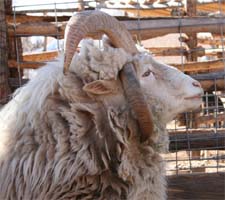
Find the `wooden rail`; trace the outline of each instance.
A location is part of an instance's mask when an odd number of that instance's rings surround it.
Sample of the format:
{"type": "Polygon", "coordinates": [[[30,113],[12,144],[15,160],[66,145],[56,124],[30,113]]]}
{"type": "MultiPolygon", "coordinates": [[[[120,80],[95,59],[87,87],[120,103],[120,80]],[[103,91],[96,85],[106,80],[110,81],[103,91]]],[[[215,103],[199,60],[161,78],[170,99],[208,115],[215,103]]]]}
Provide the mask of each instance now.
{"type": "Polygon", "coordinates": [[[200,46],[199,47],[193,48],[178,47],[144,47],[147,49],[153,54],[156,56],[179,56],[183,55],[185,56],[189,56],[189,54],[194,53],[199,57],[201,57],[205,55],[209,56],[213,56],[222,57],[223,51],[223,49],[221,48],[206,49],[200,46]]]}
{"type": "Polygon", "coordinates": [[[50,51],[46,52],[41,52],[35,53],[23,54],[22,59],[22,61],[18,63],[16,60],[9,60],[8,62],[8,66],[11,68],[15,68],[19,67],[21,69],[36,69],[45,65],[47,61],[51,61],[57,58],[59,54],[58,51],[50,51]]]}
{"type": "Polygon", "coordinates": [[[192,175],[194,174],[186,175],[181,175],[175,176],[177,175],[169,176],[167,177],[168,183],[168,200],[220,200],[224,200],[225,198],[225,174],[223,173],[212,173],[210,174],[198,174],[192,175]]]}
{"type": "Polygon", "coordinates": [[[208,72],[216,70],[223,70],[225,66],[224,67],[224,63],[223,59],[216,59],[218,60],[213,60],[201,62],[191,62],[183,64],[184,65],[178,64],[170,64],[173,66],[184,72],[191,73],[208,72]]]}
{"type": "Polygon", "coordinates": [[[23,61],[34,62],[41,62],[50,61],[56,58],[57,58],[58,54],[59,54],[58,51],[50,51],[46,52],[42,52],[34,53],[29,53],[23,54],[23,59],[22,59],[23,61]]]}
{"type": "Polygon", "coordinates": [[[223,91],[225,87],[224,82],[224,78],[223,80],[221,79],[219,80],[214,80],[216,81],[212,80],[204,80],[200,81],[201,84],[204,90],[210,92],[210,91],[214,91],[215,90],[215,86],[219,92],[219,90],[222,90],[223,91]]]}
{"type": "Polygon", "coordinates": [[[205,129],[207,130],[202,129],[204,130],[194,130],[190,131],[187,133],[186,131],[182,131],[170,132],[170,141],[169,150],[170,152],[194,150],[202,150],[200,149],[209,150],[225,150],[225,130],[217,130],[216,134],[214,130],[205,129]]]}
{"type": "Polygon", "coordinates": [[[22,61],[18,63],[17,61],[13,60],[9,60],[8,63],[8,67],[11,68],[27,69],[37,69],[45,65],[47,63],[41,62],[26,62],[22,61]]]}
{"type": "MultiPolygon", "coordinates": [[[[121,21],[134,36],[140,34],[142,39],[142,40],[160,36],[165,35],[171,33],[177,33],[184,32],[182,33],[204,32],[208,32],[220,34],[221,32],[221,28],[225,28],[225,18],[215,18],[199,17],[194,18],[184,18],[180,19],[176,18],[161,19],[161,18],[154,19],[142,20],[138,23],[134,20],[129,20],[121,21]]],[[[67,22],[49,23],[51,22],[36,22],[31,23],[27,23],[16,24],[16,32],[13,25],[9,25],[9,35],[25,36],[32,35],[56,36],[60,38],[64,38],[64,33],[65,27],[67,22]]],[[[99,38],[101,34],[95,34],[90,33],[90,36],[97,38],[99,38]]]]}
{"type": "MultiPolygon", "coordinates": [[[[18,23],[39,22],[55,22],[55,16],[35,16],[23,14],[16,14],[15,18],[14,20],[14,16],[10,15],[7,15],[6,18],[8,24],[14,24],[15,22],[18,23]]],[[[57,21],[59,22],[68,21],[70,17],[68,16],[57,16],[57,21]]]]}

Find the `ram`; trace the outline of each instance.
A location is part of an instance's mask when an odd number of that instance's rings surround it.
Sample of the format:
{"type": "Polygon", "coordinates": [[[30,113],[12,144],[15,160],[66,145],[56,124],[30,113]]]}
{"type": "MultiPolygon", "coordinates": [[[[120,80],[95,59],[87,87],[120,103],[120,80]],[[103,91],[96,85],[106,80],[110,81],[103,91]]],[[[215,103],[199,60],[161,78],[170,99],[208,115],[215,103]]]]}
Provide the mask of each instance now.
{"type": "Polygon", "coordinates": [[[158,62],[147,51],[138,51],[130,35],[124,26],[114,18],[99,11],[80,12],[72,17],[68,23],[65,34],[65,57],[54,63],[51,63],[39,70],[39,74],[23,87],[17,91],[11,101],[1,110],[0,135],[0,199],[49,199],[54,200],[65,199],[96,199],[119,200],[123,199],[136,200],[161,200],[166,199],[166,185],[164,163],[159,153],[167,151],[168,145],[168,138],[166,128],[166,123],[173,119],[177,114],[186,110],[198,108],[201,103],[202,88],[198,82],[174,68],[158,62]],[[95,47],[92,40],[84,40],[79,53],[75,53],[79,42],[90,33],[102,32],[109,36],[102,48],[95,47]]]}

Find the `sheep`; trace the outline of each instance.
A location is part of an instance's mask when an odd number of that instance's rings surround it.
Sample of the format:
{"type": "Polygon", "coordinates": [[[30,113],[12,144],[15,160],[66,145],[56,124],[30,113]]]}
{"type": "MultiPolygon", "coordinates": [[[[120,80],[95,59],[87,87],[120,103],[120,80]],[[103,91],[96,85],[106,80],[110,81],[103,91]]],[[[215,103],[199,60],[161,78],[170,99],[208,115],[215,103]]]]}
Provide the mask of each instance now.
{"type": "Polygon", "coordinates": [[[86,12],[73,16],[68,23],[65,33],[65,56],[38,70],[37,75],[24,86],[16,91],[11,101],[0,111],[0,199],[26,199],[45,200],[74,199],[119,200],[123,199],[136,200],[166,200],[166,190],[165,165],[159,153],[168,151],[168,135],[166,129],[166,123],[183,111],[198,108],[201,103],[202,88],[198,82],[173,67],[157,62],[150,53],[143,51],[139,52],[126,28],[115,19],[99,11],[86,12]],[[92,40],[84,40],[79,53],[75,53],[78,44],[89,32],[105,32],[110,38],[104,40],[103,48],[99,48],[94,45],[92,40]]]}

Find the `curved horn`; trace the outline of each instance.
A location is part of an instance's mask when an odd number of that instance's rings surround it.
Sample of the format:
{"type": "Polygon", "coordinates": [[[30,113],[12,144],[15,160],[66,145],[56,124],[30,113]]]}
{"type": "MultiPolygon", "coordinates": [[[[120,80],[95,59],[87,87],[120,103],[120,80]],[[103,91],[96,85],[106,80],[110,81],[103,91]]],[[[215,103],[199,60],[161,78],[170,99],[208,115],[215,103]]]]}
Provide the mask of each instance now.
{"type": "Polygon", "coordinates": [[[129,105],[132,106],[133,111],[136,115],[141,131],[141,141],[143,142],[147,140],[151,135],[153,132],[153,124],[151,112],[148,107],[148,105],[144,96],[139,82],[136,76],[136,74],[132,63],[126,63],[123,68],[123,69],[120,74],[121,79],[126,96],[127,96],[129,105]]]}
{"type": "Polygon", "coordinates": [[[64,68],[64,72],[68,70],[70,64],[74,54],[80,41],[88,35],[88,34],[93,33],[100,32],[104,33],[109,36],[111,42],[115,47],[120,48],[120,47],[129,52],[133,54],[138,53],[138,51],[133,40],[131,36],[123,24],[119,23],[115,18],[103,12],[97,11],[83,11],[85,12],[80,12],[70,18],[66,27],[65,34],[65,47],[64,45],[65,53],[64,68]]]}
{"type": "MultiPolygon", "coordinates": [[[[64,73],[67,71],[72,60],[73,56],[76,51],[78,45],[81,40],[91,33],[101,32],[108,35],[112,44],[118,48],[122,48],[126,51],[132,54],[138,53],[138,51],[133,40],[131,36],[123,24],[119,23],[115,18],[105,13],[98,11],[85,11],[81,12],[70,18],[65,31],[65,52],[64,69],[64,73]]],[[[141,88],[135,72],[133,64],[130,63],[125,65],[121,71],[120,75],[124,90],[126,95],[128,99],[129,104],[135,113],[142,133],[141,136],[141,141],[144,141],[150,137],[153,132],[153,124],[150,112],[144,96],[141,90],[141,88]]]]}

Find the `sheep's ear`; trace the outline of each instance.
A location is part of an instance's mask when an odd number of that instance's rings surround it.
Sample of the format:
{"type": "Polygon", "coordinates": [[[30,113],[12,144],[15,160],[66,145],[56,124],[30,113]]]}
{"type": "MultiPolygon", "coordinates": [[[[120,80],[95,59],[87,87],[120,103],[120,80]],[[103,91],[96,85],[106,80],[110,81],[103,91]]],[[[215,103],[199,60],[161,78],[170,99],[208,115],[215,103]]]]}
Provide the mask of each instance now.
{"type": "Polygon", "coordinates": [[[117,90],[116,81],[114,80],[98,80],[87,84],[83,87],[83,90],[88,93],[96,95],[102,95],[106,94],[115,93],[117,90]]]}

